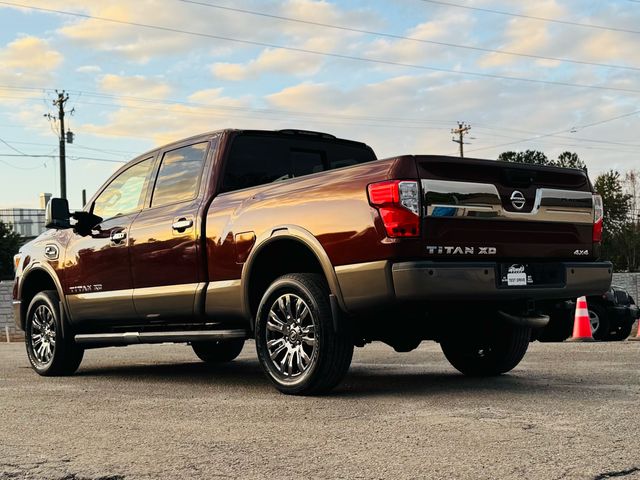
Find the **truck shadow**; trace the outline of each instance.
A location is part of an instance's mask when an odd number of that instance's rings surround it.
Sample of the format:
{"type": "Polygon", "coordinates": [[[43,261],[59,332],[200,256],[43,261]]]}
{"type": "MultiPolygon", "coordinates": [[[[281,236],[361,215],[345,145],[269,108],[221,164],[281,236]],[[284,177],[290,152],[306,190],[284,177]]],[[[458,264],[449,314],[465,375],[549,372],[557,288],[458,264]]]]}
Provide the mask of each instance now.
{"type": "MultiPolygon", "coordinates": [[[[571,374],[540,377],[534,373],[516,370],[508,374],[497,377],[483,378],[468,378],[454,371],[443,373],[439,365],[433,365],[435,372],[428,372],[429,365],[412,365],[404,371],[402,366],[394,367],[392,372],[388,372],[385,367],[368,364],[364,366],[354,365],[340,386],[324,397],[333,398],[349,398],[396,395],[430,396],[457,392],[477,395],[498,392],[543,396],[556,392],[566,392],[567,388],[580,385],[571,374]]],[[[278,394],[266,377],[255,359],[239,359],[228,364],[208,365],[201,362],[106,366],[94,365],[80,368],[75,377],[88,378],[107,377],[114,381],[148,382],[156,385],[160,384],[187,385],[194,391],[216,387],[223,389],[240,388],[245,395],[247,388],[257,394],[278,394]]]]}

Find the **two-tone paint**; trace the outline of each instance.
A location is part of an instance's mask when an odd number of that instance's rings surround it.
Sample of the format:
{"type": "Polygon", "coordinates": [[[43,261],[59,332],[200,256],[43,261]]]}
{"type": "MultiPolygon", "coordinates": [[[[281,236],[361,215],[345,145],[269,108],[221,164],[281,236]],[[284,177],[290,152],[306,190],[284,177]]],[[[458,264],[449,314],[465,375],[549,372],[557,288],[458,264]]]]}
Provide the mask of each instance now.
{"type": "Polygon", "coordinates": [[[70,230],[49,231],[23,248],[14,297],[21,324],[27,306],[19,304],[33,274],[41,271],[51,277],[71,325],[89,331],[134,325],[143,328],[156,325],[252,320],[249,279],[258,258],[268,245],[285,240],[300,243],[317,261],[341,310],[352,313],[403,300],[432,301],[443,291],[470,298],[478,291],[491,298],[571,298],[579,289],[583,295],[608,289],[611,275],[610,264],[594,262],[597,254],[591,235],[593,218],[592,187],[582,171],[469,159],[409,155],[380,160],[220,194],[222,174],[233,140],[240,130],[226,130],[185,139],[141,155],[115,173],[85,206],[86,212],[111,180],[135,163],[150,160],[153,164],[145,189],[144,203],[139,211],[103,221],[86,236],[70,230]],[[421,235],[416,238],[388,238],[378,211],[369,204],[367,185],[389,179],[418,180],[421,191],[421,235]],[[152,208],[151,194],[162,155],[169,150],[201,142],[209,143],[196,196],[188,201],[152,208]],[[580,277],[560,288],[514,289],[506,293],[496,287],[496,262],[516,259],[520,262],[560,262],[580,277]],[[475,253],[491,247],[493,264],[475,253]],[[512,192],[521,192],[525,205],[513,205],[512,192]],[[57,259],[47,258],[44,251],[54,245],[58,250],[57,259]],[[464,261],[456,270],[449,262],[464,261]],[[574,251],[587,252],[576,258],[574,251]]]}

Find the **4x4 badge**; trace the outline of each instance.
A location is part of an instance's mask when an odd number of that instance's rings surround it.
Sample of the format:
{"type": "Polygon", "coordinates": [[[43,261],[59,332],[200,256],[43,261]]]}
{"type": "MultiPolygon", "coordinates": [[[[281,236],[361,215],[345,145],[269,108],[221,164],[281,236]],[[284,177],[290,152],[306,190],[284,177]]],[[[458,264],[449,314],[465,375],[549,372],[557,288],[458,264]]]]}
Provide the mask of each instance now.
{"type": "Polygon", "coordinates": [[[523,194],[519,191],[515,190],[511,195],[510,199],[512,204],[515,209],[520,210],[524,207],[525,203],[525,198],[523,194]]]}

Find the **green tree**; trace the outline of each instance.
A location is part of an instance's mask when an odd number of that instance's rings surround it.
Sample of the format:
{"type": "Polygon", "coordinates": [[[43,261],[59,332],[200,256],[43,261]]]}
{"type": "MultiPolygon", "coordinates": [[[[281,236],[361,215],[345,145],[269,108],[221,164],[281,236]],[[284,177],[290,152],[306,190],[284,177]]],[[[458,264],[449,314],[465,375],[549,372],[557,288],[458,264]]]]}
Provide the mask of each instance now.
{"type": "Polygon", "coordinates": [[[535,150],[527,150],[523,152],[508,151],[500,154],[498,160],[518,163],[535,164],[555,166],[569,168],[574,168],[586,170],[586,166],[576,153],[567,151],[561,153],[556,160],[550,159],[542,152],[535,150]]]}
{"type": "Polygon", "coordinates": [[[527,150],[523,152],[518,152],[510,151],[504,152],[499,155],[498,160],[503,161],[518,163],[547,165],[551,164],[551,163],[547,156],[542,152],[535,150],[527,150]]]}
{"type": "Polygon", "coordinates": [[[604,209],[604,218],[602,248],[601,256],[605,259],[612,261],[616,270],[628,270],[632,267],[629,263],[630,257],[626,254],[634,244],[633,233],[629,228],[628,215],[629,215],[631,195],[624,192],[622,181],[619,172],[611,170],[598,176],[595,181],[594,188],[598,194],[602,196],[604,209]]]}
{"type": "Polygon", "coordinates": [[[556,166],[568,168],[572,168],[586,170],[586,164],[581,160],[579,158],[577,154],[573,152],[565,151],[560,154],[555,162],[553,162],[556,166]]]}
{"type": "Polygon", "coordinates": [[[621,177],[618,171],[610,170],[596,177],[594,188],[598,194],[602,196],[604,208],[604,234],[613,235],[620,232],[627,222],[630,206],[631,195],[624,192],[621,177]]]}
{"type": "Polygon", "coordinates": [[[19,235],[12,230],[10,226],[0,221],[0,279],[9,279],[14,277],[14,266],[13,257],[18,251],[21,243],[19,235]]]}

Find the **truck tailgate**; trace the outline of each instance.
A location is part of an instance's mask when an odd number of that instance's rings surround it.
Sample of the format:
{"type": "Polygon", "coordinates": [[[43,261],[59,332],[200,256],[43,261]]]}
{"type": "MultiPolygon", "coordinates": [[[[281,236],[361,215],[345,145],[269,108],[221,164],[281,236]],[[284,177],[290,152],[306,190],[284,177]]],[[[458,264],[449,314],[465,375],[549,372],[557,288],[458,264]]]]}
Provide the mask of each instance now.
{"type": "Polygon", "coordinates": [[[594,203],[588,176],[579,170],[531,165],[515,164],[497,161],[431,156],[415,156],[416,163],[421,183],[423,202],[422,238],[425,256],[435,259],[490,258],[494,259],[571,260],[583,260],[595,258],[593,235],[594,203]]]}

